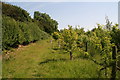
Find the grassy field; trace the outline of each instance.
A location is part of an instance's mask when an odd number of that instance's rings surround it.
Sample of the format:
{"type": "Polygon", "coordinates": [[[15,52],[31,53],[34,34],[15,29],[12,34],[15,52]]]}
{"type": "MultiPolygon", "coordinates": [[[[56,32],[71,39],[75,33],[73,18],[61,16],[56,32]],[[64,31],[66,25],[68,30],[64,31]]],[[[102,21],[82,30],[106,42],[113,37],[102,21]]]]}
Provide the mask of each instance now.
{"type": "Polygon", "coordinates": [[[12,53],[11,51],[9,54],[9,59],[7,60],[3,60],[3,78],[96,78],[98,77],[97,73],[98,67],[98,65],[97,65],[91,61],[86,59],[78,58],[77,57],[72,60],[69,60],[69,54],[61,54],[57,52],[53,52],[52,48],[50,48],[54,45],[50,43],[50,40],[44,40],[33,43],[32,43],[26,46],[23,46],[17,49],[14,49],[12,53]]]}

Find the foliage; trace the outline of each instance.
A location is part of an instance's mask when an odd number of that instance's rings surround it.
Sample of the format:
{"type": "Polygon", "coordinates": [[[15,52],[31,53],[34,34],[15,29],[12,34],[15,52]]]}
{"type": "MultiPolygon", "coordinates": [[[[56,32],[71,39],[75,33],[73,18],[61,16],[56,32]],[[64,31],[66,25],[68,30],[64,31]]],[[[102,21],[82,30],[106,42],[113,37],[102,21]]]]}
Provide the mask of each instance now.
{"type": "Polygon", "coordinates": [[[60,33],[56,32],[55,31],[52,35],[55,40],[58,40],[60,37],[61,36],[60,33]]]}
{"type": "MultiPolygon", "coordinates": [[[[52,35],[55,40],[57,47],[53,50],[57,50],[52,52],[56,53],[58,49],[62,53],[69,53],[70,55],[70,60],[74,59],[73,58],[73,53],[76,53],[77,57],[81,57],[86,58],[93,61],[95,63],[100,67],[99,71],[99,75],[103,69],[105,72],[104,71],[105,76],[103,77],[109,78],[110,76],[110,70],[112,75],[113,73],[114,75],[113,77],[111,74],[111,77],[115,79],[116,75],[116,71],[117,69],[120,70],[119,68],[119,64],[115,64],[120,61],[120,59],[118,59],[120,55],[116,53],[120,53],[120,29],[118,29],[118,24],[112,25],[112,21],[111,23],[107,17],[106,18],[106,25],[103,25],[97,24],[97,27],[90,30],[86,32],[85,33],[84,28],[72,28],[72,26],[68,26],[68,29],[59,30],[61,31],[59,32],[58,33],[57,25],[58,25],[57,21],[53,20],[49,15],[45,13],[41,13],[37,11],[34,12],[34,19],[32,20],[29,15],[26,11],[18,7],[3,3],[3,10],[2,33],[2,40],[3,50],[8,49],[9,49],[12,47],[16,47],[21,44],[23,45],[31,43],[39,40],[48,38],[50,36],[46,33],[52,34],[52,35]],[[95,59],[96,56],[99,56],[99,58],[95,59]],[[21,13],[19,14],[16,13],[21,13]]],[[[57,59],[59,57],[58,55],[57,59]]],[[[54,58],[53,61],[55,61],[54,58]]]]}
{"type": "Polygon", "coordinates": [[[32,22],[38,25],[40,29],[50,34],[56,31],[58,31],[58,22],[57,21],[52,19],[49,15],[45,13],[41,13],[37,11],[34,12],[34,19],[32,19],[29,15],[29,13],[25,10],[17,6],[9,4],[3,2],[0,2],[1,3],[2,3],[2,14],[6,16],[8,16],[16,20],[16,21],[25,22],[26,23],[27,22],[31,22],[32,24],[32,22]]]}
{"type": "Polygon", "coordinates": [[[34,19],[33,19],[30,17],[28,12],[21,8],[13,5],[1,2],[2,4],[3,21],[2,24],[3,25],[2,28],[2,36],[3,36],[2,38],[3,50],[6,49],[10,49],[12,47],[16,47],[20,44],[21,44],[25,45],[30,43],[33,42],[43,39],[45,39],[49,37],[49,35],[50,34],[54,32],[54,31],[58,31],[57,29],[57,25],[58,25],[57,21],[56,21],[52,19],[51,18],[48,14],[44,13],[35,12],[34,19]],[[48,34],[46,33],[50,33],[48,34]]]}
{"type": "Polygon", "coordinates": [[[52,19],[51,18],[49,15],[45,13],[41,13],[37,11],[35,11],[34,14],[34,20],[38,25],[40,29],[50,34],[56,31],[58,31],[58,25],[57,21],[56,21],[52,19]]]}
{"type": "Polygon", "coordinates": [[[45,39],[49,37],[49,35],[43,31],[40,30],[38,26],[34,23],[30,22],[25,22],[27,23],[23,22],[15,21],[15,20],[9,17],[3,15],[3,19],[2,23],[3,21],[2,26],[3,24],[2,29],[2,34],[3,38],[2,36],[3,40],[2,38],[3,49],[9,49],[11,47],[17,47],[17,45],[22,44],[27,44],[31,42],[37,41],[43,39],[45,39]]]}
{"type": "Polygon", "coordinates": [[[31,17],[30,17],[28,12],[19,7],[13,5],[7,4],[2,2],[2,14],[3,14],[10,17],[15,19],[16,20],[23,22],[27,21],[31,22],[32,21],[31,17]]]}
{"type": "Polygon", "coordinates": [[[19,31],[18,33],[19,29],[18,22],[17,22],[13,19],[12,19],[9,17],[4,17],[3,15],[2,26],[2,37],[3,35],[2,40],[3,49],[6,49],[10,47],[15,46],[15,44],[19,43],[17,42],[18,40],[17,41],[18,37],[19,31]]]}
{"type": "Polygon", "coordinates": [[[73,26],[69,26],[68,25],[69,29],[65,29],[62,34],[62,38],[64,42],[63,44],[64,44],[63,48],[69,52],[74,51],[74,50],[76,47],[77,46],[76,43],[78,36],[77,34],[72,27],[73,26]]]}
{"type": "MultiPolygon", "coordinates": [[[[105,76],[106,78],[110,77],[110,73],[109,69],[111,69],[111,66],[114,71],[114,69],[113,68],[117,68],[117,64],[116,67],[113,67],[113,65],[114,61],[113,56],[115,53],[113,51],[113,47],[115,46],[119,47],[118,48],[117,52],[119,52],[120,48],[119,49],[120,45],[119,42],[120,42],[119,37],[119,29],[117,28],[118,26],[117,24],[113,25],[109,25],[109,28],[104,28],[103,25],[98,24],[97,26],[99,27],[95,28],[90,31],[85,32],[83,29],[84,28],[77,28],[73,29],[72,27],[67,28],[69,29],[64,29],[59,32],[55,33],[54,34],[54,38],[59,41],[59,39],[63,40],[61,42],[62,45],[61,46],[62,50],[64,50],[68,53],[72,52],[73,53],[75,49],[77,53],[79,51],[80,57],[87,58],[91,60],[95,63],[101,66],[101,68],[99,70],[100,74],[102,70],[104,70],[105,76]],[[99,59],[94,59],[95,56],[99,56],[98,55],[100,56],[99,59]],[[58,35],[60,36],[62,37],[58,37],[58,35]],[[76,50],[77,48],[78,50],[76,50]]],[[[108,24],[111,22],[107,21],[110,22],[105,25],[106,26],[108,27],[108,24]]],[[[116,58],[115,60],[119,60],[118,61],[120,60],[116,58]]],[[[113,74],[112,71],[111,74],[113,74]]]]}
{"type": "Polygon", "coordinates": [[[77,42],[76,44],[78,37],[78,35],[72,27],[73,26],[68,25],[69,29],[65,29],[61,32],[63,33],[54,32],[53,37],[53,38],[58,40],[59,46],[62,46],[59,48],[70,54],[70,58],[72,61],[72,56],[73,52],[77,49],[77,42]]]}
{"type": "Polygon", "coordinates": [[[115,24],[112,28],[111,32],[110,33],[110,34],[112,38],[111,42],[116,44],[118,48],[119,52],[120,50],[120,36],[119,38],[120,34],[120,29],[118,29],[118,24],[115,24]]]}

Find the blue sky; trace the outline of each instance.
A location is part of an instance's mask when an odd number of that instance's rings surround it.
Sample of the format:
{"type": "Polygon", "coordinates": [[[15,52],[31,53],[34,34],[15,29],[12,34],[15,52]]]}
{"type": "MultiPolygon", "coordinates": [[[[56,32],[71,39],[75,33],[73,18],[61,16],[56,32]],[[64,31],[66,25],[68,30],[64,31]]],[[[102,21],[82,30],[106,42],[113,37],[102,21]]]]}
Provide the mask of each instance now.
{"type": "Polygon", "coordinates": [[[34,11],[39,11],[43,13],[47,13],[48,14],[59,23],[58,28],[60,29],[67,28],[67,25],[73,25],[71,26],[81,25],[79,26],[85,28],[85,30],[91,29],[95,27],[96,25],[96,23],[105,24],[105,15],[107,15],[111,22],[112,21],[114,23],[118,23],[118,3],[116,2],[8,2],[11,4],[16,5],[28,11],[33,18],[33,15],[34,11]]]}

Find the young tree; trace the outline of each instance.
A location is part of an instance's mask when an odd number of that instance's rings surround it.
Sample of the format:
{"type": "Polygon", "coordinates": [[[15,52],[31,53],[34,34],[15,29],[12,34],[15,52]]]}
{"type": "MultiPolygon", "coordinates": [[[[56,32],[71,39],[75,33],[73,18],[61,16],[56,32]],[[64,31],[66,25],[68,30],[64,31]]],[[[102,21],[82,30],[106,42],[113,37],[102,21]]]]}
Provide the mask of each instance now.
{"type": "MultiPolygon", "coordinates": [[[[109,29],[107,30],[103,30],[99,28],[93,30],[93,32],[95,32],[97,36],[100,41],[101,44],[99,45],[98,49],[100,50],[100,54],[101,58],[100,61],[99,61],[92,59],[94,62],[102,67],[99,71],[100,71],[100,74],[102,70],[105,70],[105,77],[108,78],[108,70],[106,69],[110,68],[108,69],[112,69],[111,72],[111,80],[115,80],[116,76],[116,70],[119,70],[119,66],[118,68],[116,60],[117,61],[118,60],[117,57],[117,53],[118,51],[116,46],[119,41],[118,39],[120,38],[117,38],[118,34],[116,34],[118,30],[113,27],[109,26],[109,29]]],[[[92,36],[91,38],[93,39],[92,36]]]]}
{"type": "Polygon", "coordinates": [[[73,53],[74,51],[77,47],[76,40],[77,42],[78,36],[78,35],[72,27],[73,26],[68,25],[69,28],[68,29],[64,29],[63,33],[62,34],[62,40],[64,41],[63,44],[64,44],[63,49],[67,51],[70,55],[70,59],[71,61],[73,57],[73,53]]]}
{"type": "Polygon", "coordinates": [[[59,44],[62,46],[60,47],[62,50],[65,50],[68,53],[70,54],[70,60],[72,60],[73,59],[73,52],[75,51],[75,49],[77,49],[77,43],[76,43],[78,38],[78,34],[75,32],[75,30],[72,28],[72,26],[68,25],[69,28],[68,29],[65,29],[62,31],[62,33],[59,33],[60,35],[58,35],[58,33],[55,33],[56,34],[56,36],[54,36],[55,39],[58,39],[59,44]],[[58,38],[59,38],[59,39],[58,38]]]}

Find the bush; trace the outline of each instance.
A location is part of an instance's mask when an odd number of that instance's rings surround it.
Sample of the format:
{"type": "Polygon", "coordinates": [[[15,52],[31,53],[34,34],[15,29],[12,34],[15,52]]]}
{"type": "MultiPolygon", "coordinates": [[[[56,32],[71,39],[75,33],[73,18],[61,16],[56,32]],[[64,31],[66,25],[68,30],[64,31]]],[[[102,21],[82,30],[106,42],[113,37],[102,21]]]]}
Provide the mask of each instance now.
{"type": "Polygon", "coordinates": [[[18,22],[15,21],[15,20],[8,17],[4,17],[3,15],[2,28],[2,37],[3,35],[2,40],[2,44],[4,49],[8,49],[10,47],[14,46],[18,44],[18,38],[19,30],[19,26],[18,22]]]}
{"type": "Polygon", "coordinates": [[[2,34],[3,37],[2,38],[3,49],[10,49],[10,47],[16,47],[20,44],[29,44],[31,42],[37,41],[43,39],[47,39],[49,36],[47,33],[39,29],[39,28],[35,23],[31,22],[22,22],[16,21],[13,19],[9,17],[3,15],[2,34]]]}

